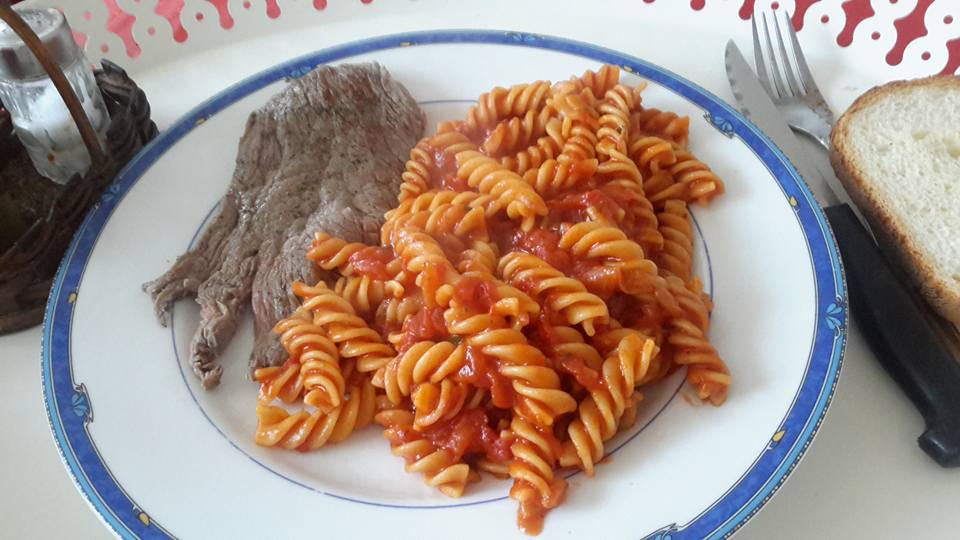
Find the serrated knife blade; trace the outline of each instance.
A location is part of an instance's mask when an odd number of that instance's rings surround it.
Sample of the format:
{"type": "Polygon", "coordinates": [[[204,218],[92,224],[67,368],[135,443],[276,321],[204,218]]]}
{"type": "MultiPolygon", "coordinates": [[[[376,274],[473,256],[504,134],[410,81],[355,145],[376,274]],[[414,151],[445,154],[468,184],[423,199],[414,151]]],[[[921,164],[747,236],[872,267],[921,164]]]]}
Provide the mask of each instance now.
{"type": "Polygon", "coordinates": [[[725,54],[725,65],[728,79],[741,112],[772,140],[789,159],[811,189],[821,206],[825,207],[843,203],[849,204],[863,225],[870,231],[864,219],[859,213],[846,192],[836,179],[823,173],[810,161],[800,140],[789,127],[784,116],[766,92],[736,44],[732,40],[727,43],[725,54]]]}
{"type": "Polygon", "coordinates": [[[920,447],[944,467],[960,467],[960,365],[956,361],[960,356],[954,328],[935,315],[895,271],[881,251],[864,219],[834,175],[824,173],[809,160],[800,140],[792,131],[783,115],[766,92],[735,43],[729,41],[726,48],[725,61],[729,82],[742,112],[780,148],[804,179],[823,209],[831,226],[842,257],[849,287],[850,303],[861,330],[882,364],[915,404],[926,420],[927,428],[918,440],[920,447]]]}

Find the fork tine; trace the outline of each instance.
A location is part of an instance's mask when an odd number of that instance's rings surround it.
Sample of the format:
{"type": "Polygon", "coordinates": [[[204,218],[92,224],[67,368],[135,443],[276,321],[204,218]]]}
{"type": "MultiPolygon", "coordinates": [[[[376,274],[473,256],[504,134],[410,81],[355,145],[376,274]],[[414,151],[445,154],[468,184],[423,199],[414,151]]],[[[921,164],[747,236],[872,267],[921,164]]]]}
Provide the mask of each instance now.
{"type": "Polygon", "coordinates": [[[768,94],[776,99],[777,95],[771,86],[767,73],[767,67],[763,57],[760,38],[759,38],[756,13],[751,19],[753,38],[754,57],[758,79],[768,94]]]}
{"type": "Polygon", "coordinates": [[[780,64],[787,59],[778,62],[778,60],[774,50],[766,15],[764,13],[763,18],[763,23],[766,40],[766,47],[771,65],[771,73],[777,92],[780,97],[790,97],[790,94],[787,89],[786,85],[780,72],[780,64]]]}
{"type": "MultiPolygon", "coordinates": [[[[788,53],[781,29],[780,18],[776,12],[773,13],[775,31],[779,48],[783,61],[782,70],[786,78],[787,85],[794,96],[800,96],[804,94],[804,88],[800,86],[794,73],[793,65],[796,62],[791,62],[789,53],[788,53]]],[[[788,16],[786,24],[792,26],[788,16]]]]}
{"type": "Polygon", "coordinates": [[[801,82],[806,92],[813,95],[822,100],[822,95],[819,90],[807,63],[801,47],[798,40],[796,33],[791,25],[788,25],[788,32],[793,48],[793,56],[801,78],[801,82]]]}

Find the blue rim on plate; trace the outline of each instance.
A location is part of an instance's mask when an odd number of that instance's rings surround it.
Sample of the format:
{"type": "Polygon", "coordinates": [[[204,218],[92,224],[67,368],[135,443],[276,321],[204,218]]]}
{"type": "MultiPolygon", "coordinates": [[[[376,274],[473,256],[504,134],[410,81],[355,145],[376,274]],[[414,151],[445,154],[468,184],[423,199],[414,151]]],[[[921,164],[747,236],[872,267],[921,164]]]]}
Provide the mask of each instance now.
{"type": "Polygon", "coordinates": [[[244,97],[280,79],[301,76],[319,65],[374,51],[418,45],[462,43],[508,45],[546,49],[613,64],[675,92],[703,110],[706,120],[728,137],[740,137],[772,173],[800,223],[814,270],[817,314],[812,348],[800,388],[768,445],[734,486],[688,524],[668,524],[656,531],[636,531],[650,539],[721,538],[732,534],[760,509],[786,479],[808,447],[824,418],[839,376],[846,339],[846,289],[842,267],[831,229],[813,195],[785,156],[762,132],[720,99],[695,84],[664,69],[628,55],[586,43],[535,34],[502,31],[448,30],[395,34],[340,45],[297,58],[247,78],[193,109],[143,149],[122,171],[82,223],[61,264],[48,300],[43,332],[42,363],[43,392],[48,418],[61,456],[80,491],[110,529],[123,538],[170,538],[174,537],[142,510],[112,475],[86,428],[94,419],[92,404],[84,385],[73,378],[70,344],[74,301],[94,245],[113,212],[128,191],[161,156],[197,125],[244,97]]]}

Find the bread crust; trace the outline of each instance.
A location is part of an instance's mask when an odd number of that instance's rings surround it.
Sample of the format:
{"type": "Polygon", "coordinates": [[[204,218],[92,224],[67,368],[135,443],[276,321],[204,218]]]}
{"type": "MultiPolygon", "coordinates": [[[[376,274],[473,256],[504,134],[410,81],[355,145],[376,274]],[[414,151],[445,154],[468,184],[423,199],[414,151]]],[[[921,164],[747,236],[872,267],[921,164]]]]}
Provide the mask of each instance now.
{"type": "Polygon", "coordinates": [[[929,304],[940,314],[955,324],[960,326],[960,276],[942,275],[908,235],[904,220],[908,216],[901,216],[892,211],[851,156],[848,128],[850,121],[859,112],[868,108],[889,95],[919,87],[945,87],[960,91],[960,77],[949,75],[939,75],[920,79],[892,82],[872,88],[857,99],[835,124],[831,134],[832,151],[831,162],[838,177],[871,226],[880,246],[913,281],[929,304]]]}

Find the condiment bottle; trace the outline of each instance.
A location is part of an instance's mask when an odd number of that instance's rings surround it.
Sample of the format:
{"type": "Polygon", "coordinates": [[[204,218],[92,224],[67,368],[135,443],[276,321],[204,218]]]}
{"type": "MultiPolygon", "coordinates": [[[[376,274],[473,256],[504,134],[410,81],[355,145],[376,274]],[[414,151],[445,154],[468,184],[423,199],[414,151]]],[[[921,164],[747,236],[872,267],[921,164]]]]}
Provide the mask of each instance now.
{"type": "MultiPolygon", "coordinates": [[[[0,21],[0,99],[10,114],[16,134],[26,149],[39,174],[59,183],[65,183],[75,174],[84,175],[90,167],[91,158],[78,129],[63,100],[40,63],[19,37],[9,26],[0,21]]],[[[75,92],[103,146],[109,123],[109,116],[93,74],[90,64],[74,40],[68,23],[62,13],[54,9],[28,9],[14,8],[38,36],[52,58],[61,68],[67,80],[75,92]]]]}

